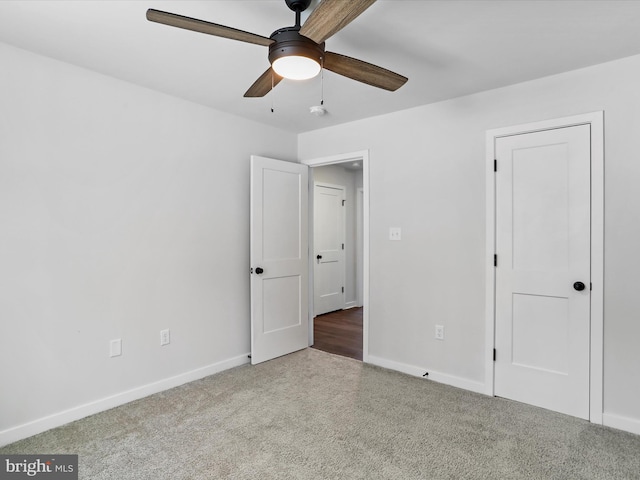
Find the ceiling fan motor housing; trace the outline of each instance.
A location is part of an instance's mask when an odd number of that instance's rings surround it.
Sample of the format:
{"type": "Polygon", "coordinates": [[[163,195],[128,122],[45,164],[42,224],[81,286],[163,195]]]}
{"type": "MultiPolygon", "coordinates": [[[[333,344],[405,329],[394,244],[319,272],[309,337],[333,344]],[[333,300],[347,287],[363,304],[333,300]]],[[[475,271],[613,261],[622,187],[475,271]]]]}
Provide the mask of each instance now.
{"type": "Polygon", "coordinates": [[[319,44],[299,33],[299,27],[288,27],[276,31],[270,37],[274,42],[269,47],[269,53],[268,57],[271,64],[279,58],[290,56],[302,56],[313,59],[321,65],[323,64],[324,51],[325,43],[319,44]]]}

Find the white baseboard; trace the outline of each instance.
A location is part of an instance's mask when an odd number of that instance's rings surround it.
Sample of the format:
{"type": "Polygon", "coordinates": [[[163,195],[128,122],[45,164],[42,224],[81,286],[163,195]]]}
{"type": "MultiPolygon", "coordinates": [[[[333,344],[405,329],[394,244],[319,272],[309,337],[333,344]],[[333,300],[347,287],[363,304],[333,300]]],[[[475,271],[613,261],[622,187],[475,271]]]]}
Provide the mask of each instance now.
{"type": "Polygon", "coordinates": [[[616,415],[613,414],[603,413],[603,425],[636,434],[640,436],[640,420],[616,415]]]}
{"type": "Polygon", "coordinates": [[[357,301],[349,301],[351,302],[346,302],[344,307],[345,311],[347,309],[354,308],[358,307],[358,305],[357,301]]]}
{"type": "MultiPolygon", "coordinates": [[[[433,371],[428,369],[369,355],[364,360],[364,362],[397,371],[414,376],[422,378],[426,378],[441,383],[486,395],[485,386],[483,382],[477,382],[455,376],[433,371]],[[426,377],[422,377],[426,371],[430,374],[426,377]]],[[[607,413],[602,413],[602,425],[640,435],[640,419],[636,419],[607,413]]]]}
{"type": "Polygon", "coordinates": [[[486,395],[484,383],[470,380],[464,378],[438,372],[428,369],[386,359],[378,357],[369,354],[364,362],[394,370],[414,376],[431,380],[448,385],[486,395]],[[428,371],[428,376],[422,376],[428,371]]]}
{"type": "Polygon", "coordinates": [[[219,362],[123,392],[60,412],[14,427],[0,431],[0,447],[85,417],[119,406],[144,397],[182,385],[249,362],[248,353],[219,362]]]}

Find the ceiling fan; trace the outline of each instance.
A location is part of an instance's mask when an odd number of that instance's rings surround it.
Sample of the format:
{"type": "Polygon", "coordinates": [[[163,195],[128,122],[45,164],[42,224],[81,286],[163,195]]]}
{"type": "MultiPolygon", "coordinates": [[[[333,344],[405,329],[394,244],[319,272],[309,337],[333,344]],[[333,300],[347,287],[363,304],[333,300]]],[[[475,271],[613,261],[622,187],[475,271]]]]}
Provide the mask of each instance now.
{"type": "Polygon", "coordinates": [[[401,87],[408,79],[403,76],[378,66],[353,58],[325,50],[325,41],[347,25],[374,3],[377,0],[323,0],[313,11],[303,25],[300,24],[300,14],[309,7],[311,0],[285,0],[288,7],[295,12],[296,25],[279,29],[272,33],[269,38],[222,25],[153,9],[148,10],[146,16],[149,21],[212,35],[269,47],[268,59],[271,65],[253,84],[243,96],[248,97],[263,97],[284,78],[300,80],[315,77],[323,68],[344,76],[385,90],[394,91],[401,87]]]}

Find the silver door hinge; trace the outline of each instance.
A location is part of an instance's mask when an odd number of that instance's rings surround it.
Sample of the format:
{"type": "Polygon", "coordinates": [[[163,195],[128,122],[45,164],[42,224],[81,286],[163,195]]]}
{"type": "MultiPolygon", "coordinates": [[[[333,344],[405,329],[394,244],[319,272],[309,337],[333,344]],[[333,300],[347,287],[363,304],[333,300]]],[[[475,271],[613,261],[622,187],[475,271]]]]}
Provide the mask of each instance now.
{"type": "Polygon", "coordinates": [[[345,201],[343,198],[342,202],[342,206],[345,206],[346,199],[345,201]]]}
{"type": "Polygon", "coordinates": [[[344,287],[341,288],[342,293],[344,293],[344,287]]]}

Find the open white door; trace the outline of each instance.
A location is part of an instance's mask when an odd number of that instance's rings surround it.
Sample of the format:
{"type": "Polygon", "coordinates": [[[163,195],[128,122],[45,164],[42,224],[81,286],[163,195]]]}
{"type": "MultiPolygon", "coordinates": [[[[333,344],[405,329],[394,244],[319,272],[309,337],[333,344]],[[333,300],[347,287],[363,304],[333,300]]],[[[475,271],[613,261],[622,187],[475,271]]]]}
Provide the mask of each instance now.
{"type": "Polygon", "coordinates": [[[314,191],[314,312],[316,316],[329,312],[343,309],[345,305],[344,298],[344,271],[345,223],[344,212],[345,190],[343,186],[320,184],[314,184],[314,191]]]}
{"type": "Polygon", "coordinates": [[[308,347],[308,166],[256,156],[252,156],[251,160],[250,243],[251,281],[251,363],[256,364],[308,347]]]}

